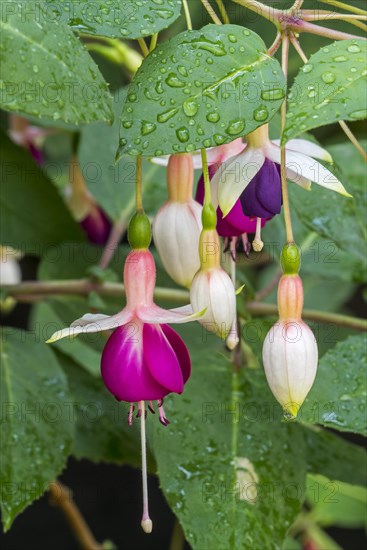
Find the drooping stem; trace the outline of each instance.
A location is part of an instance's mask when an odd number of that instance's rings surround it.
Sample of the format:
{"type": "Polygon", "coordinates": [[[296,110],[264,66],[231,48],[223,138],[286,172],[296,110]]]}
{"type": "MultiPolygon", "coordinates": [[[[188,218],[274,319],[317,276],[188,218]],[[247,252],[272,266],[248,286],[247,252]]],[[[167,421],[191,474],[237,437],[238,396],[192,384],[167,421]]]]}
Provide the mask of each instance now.
{"type": "Polygon", "coordinates": [[[282,42],[282,37],[280,32],[278,32],[275,39],[273,43],[268,50],[268,52],[267,52],[269,56],[274,56],[274,55],[278,50],[282,42]]]}
{"type": "Polygon", "coordinates": [[[230,22],[227,12],[222,0],[216,0],[216,3],[220,12],[221,16],[223,20],[224,24],[229,24],[230,22]]]}
{"type": "Polygon", "coordinates": [[[124,234],[127,231],[128,223],[124,212],[124,216],[119,219],[114,225],[109,236],[104,248],[99,264],[98,264],[101,269],[106,269],[111,261],[121,239],[124,234]]]}
{"type": "Polygon", "coordinates": [[[242,6],[251,10],[272,22],[278,21],[283,11],[271,7],[264,4],[256,0],[233,0],[234,2],[239,4],[242,6]]]}
{"type": "Polygon", "coordinates": [[[176,518],[174,525],[169,549],[170,550],[183,550],[185,543],[185,538],[183,530],[180,524],[176,518]]]}
{"type": "Polygon", "coordinates": [[[149,50],[144,39],[143,38],[139,38],[138,41],[141,51],[144,57],[147,57],[149,53],[149,50]]]}
{"type": "Polygon", "coordinates": [[[289,22],[287,25],[288,29],[294,31],[298,33],[305,32],[334,40],[358,39],[362,38],[360,36],[351,34],[317,25],[303,20],[298,21],[300,22],[289,22]]]}
{"type": "Polygon", "coordinates": [[[189,30],[193,30],[191,17],[190,13],[187,0],[183,0],[182,2],[183,4],[184,12],[186,20],[187,28],[189,30]]]}
{"type": "MultiPolygon", "coordinates": [[[[294,242],[289,199],[287,178],[286,159],[286,149],[284,144],[281,148],[281,179],[282,189],[283,207],[286,231],[287,242],[290,243],[294,242]]],[[[282,67],[286,80],[288,75],[289,40],[288,35],[284,35],[282,42],[282,67]]],[[[287,103],[285,98],[281,108],[281,134],[282,136],[286,125],[286,117],[287,103]]]]}
{"type": "Polygon", "coordinates": [[[50,495],[52,499],[52,503],[58,506],[64,514],[75,536],[83,550],[102,550],[102,545],[97,542],[78,508],[72,498],[70,490],[59,482],[54,482],[50,483],[49,488],[50,495]]]}
{"type": "Polygon", "coordinates": [[[138,156],[136,160],[136,211],[139,212],[143,212],[143,207],[142,186],[142,157],[138,156]]]}
{"type": "Polygon", "coordinates": [[[208,0],[201,0],[201,2],[203,6],[206,10],[214,23],[218,25],[222,25],[222,23],[221,21],[210,4],[208,0]]]}
{"type": "Polygon", "coordinates": [[[211,193],[210,182],[206,151],[205,149],[201,149],[202,164],[204,181],[204,187],[205,191],[204,204],[211,204],[211,193]]]}
{"type": "Polygon", "coordinates": [[[145,417],[145,405],[144,401],[139,402],[139,407],[141,415],[140,419],[141,425],[141,442],[142,464],[142,478],[143,500],[143,511],[141,525],[145,533],[151,533],[153,524],[149,516],[148,493],[147,467],[146,452],[146,440],[145,417]]]}
{"type": "MultiPolygon", "coordinates": [[[[367,159],[367,154],[362,147],[358,141],[358,140],[349,127],[344,121],[339,121],[339,124],[347,137],[359,152],[366,161],[367,159]]],[[[290,40],[295,49],[304,63],[308,63],[308,59],[299,42],[297,38],[291,32],[290,36],[290,40]]]]}
{"type": "Polygon", "coordinates": [[[351,142],[360,153],[365,160],[367,161],[367,153],[363,148],[358,141],[358,140],[349,127],[346,123],[345,121],[339,121],[339,125],[340,125],[344,132],[351,142]]]}
{"type": "Polygon", "coordinates": [[[300,9],[301,8],[304,1],[305,0],[295,0],[294,4],[293,5],[290,10],[292,14],[297,13],[300,9]]]}
{"type": "Polygon", "coordinates": [[[337,0],[320,0],[322,3],[330,5],[334,7],[337,7],[356,14],[361,15],[367,15],[367,11],[362,9],[337,0]]]}
{"type": "Polygon", "coordinates": [[[303,12],[302,17],[303,20],[308,21],[331,20],[337,20],[341,19],[346,21],[359,19],[360,20],[367,20],[367,16],[356,16],[352,14],[337,13],[333,12],[323,11],[319,10],[319,11],[310,10],[311,13],[303,12]]]}
{"type": "Polygon", "coordinates": [[[155,48],[157,44],[158,37],[158,33],[154,33],[156,34],[153,34],[151,40],[149,48],[149,51],[152,52],[155,48]]]}

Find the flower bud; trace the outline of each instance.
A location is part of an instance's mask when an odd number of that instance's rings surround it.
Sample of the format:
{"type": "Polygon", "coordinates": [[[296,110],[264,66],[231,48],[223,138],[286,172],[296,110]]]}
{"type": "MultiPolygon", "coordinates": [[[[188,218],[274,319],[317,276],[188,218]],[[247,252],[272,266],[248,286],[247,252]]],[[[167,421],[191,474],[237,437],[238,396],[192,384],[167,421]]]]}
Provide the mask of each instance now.
{"type": "Polygon", "coordinates": [[[203,230],[200,239],[200,251],[201,267],[193,279],[190,291],[190,299],[192,307],[195,312],[201,311],[206,308],[205,314],[198,320],[208,331],[213,332],[225,340],[234,322],[236,311],[236,302],[234,286],[229,276],[220,266],[220,251],[218,235],[215,230],[203,230]]]}
{"type": "Polygon", "coordinates": [[[193,167],[191,155],[183,154],[181,155],[172,155],[169,160],[167,175],[167,183],[169,199],[159,210],[153,222],[153,234],[155,244],[165,269],[172,279],[178,284],[189,288],[193,278],[200,266],[200,259],[198,254],[200,233],[202,228],[201,216],[202,206],[192,198],[193,180],[193,167]]]}
{"type": "Polygon", "coordinates": [[[313,333],[306,323],[301,318],[303,303],[303,290],[301,278],[297,275],[283,275],[279,283],[278,294],[279,322],[272,327],[266,336],[263,347],[263,363],[268,383],[272,392],[288,416],[295,417],[313,384],[316,375],[318,359],[318,353],[317,344],[313,333]]]}

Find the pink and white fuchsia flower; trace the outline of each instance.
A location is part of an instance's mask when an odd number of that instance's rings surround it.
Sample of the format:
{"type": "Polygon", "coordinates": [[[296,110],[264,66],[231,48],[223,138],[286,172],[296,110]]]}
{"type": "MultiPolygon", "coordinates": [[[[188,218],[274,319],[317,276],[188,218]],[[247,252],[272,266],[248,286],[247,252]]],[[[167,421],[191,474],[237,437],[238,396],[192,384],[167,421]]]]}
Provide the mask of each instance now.
{"type": "Polygon", "coordinates": [[[177,333],[169,327],[167,323],[184,323],[199,318],[204,312],[194,313],[190,305],[170,310],[166,310],[154,304],[153,299],[156,276],[156,270],[153,256],[148,249],[138,249],[131,252],[127,257],[124,270],[124,281],[126,293],[126,306],[118,314],[111,316],[100,314],[87,314],[72,323],[70,327],[55,332],[47,342],[51,343],[65,337],[73,337],[79,334],[92,333],[108,330],[114,330],[104,348],[101,361],[101,373],[106,386],[116,399],[131,403],[128,423],[132,423],[133,402],[149,401],[158,401],[160,420],[165,426],[168,422],[162,407],[163,398],[170,392],[182,393],[184,385],[189,378],[191,369],[189,354],[184,343],[177,333]]]}

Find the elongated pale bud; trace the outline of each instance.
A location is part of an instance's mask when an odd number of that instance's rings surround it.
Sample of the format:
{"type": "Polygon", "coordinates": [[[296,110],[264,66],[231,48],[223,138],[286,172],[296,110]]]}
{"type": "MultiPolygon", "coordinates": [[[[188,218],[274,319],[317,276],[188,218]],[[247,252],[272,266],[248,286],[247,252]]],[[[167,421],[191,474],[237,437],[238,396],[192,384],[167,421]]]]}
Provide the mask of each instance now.
{"type": "Polygon", "coordinates": [[[195,276],[192,283],[190,291],[190,299],[192,307],[195,312],[201,311],[206,308],[206,313],[198,320],[208,331],[213,332],[225,340],[232,327],[234,322],[236,311],[236,300],[234,287],[230,277],[220,266],[220,248],[218,235],[215,229],[208,230],[204,229],[201,234],[200,239],[200,259],[201,267],[195,276]]]}
{"type": "Polygon", "coordinates": [[[153,222],[153,234],[155,244],[165,269],[172,279],[178,284],[189,288],[193,278],[200,266],[200,259],[198,254],[200,233],[202,228],[201,216],[202,206],[192,198],[193,182],[194,171],[191,155],[183,154],[181,155],[172,155],[169,160],[167,175],[167,184],[169,199],[159,210],[153,222]]]}
{"type": "Polygon", "coordinates": [[[281,277],[278,289],[278,298],[279,320],[270,330],[265,339],[263,347],[263,363],[268,383],[272,392],[283,408],[286,415],[290,417],[295,417],[312,386],[316,375],[318,359],[318,353],[317,344],[313,333],[306,323],[301,318],[304,299],[302,281],[298,274],[300,262],[293,251],[290,255],[294,262],[284,261],[284,248],[282,258],[282,265],[286,274],[281,277]]]}

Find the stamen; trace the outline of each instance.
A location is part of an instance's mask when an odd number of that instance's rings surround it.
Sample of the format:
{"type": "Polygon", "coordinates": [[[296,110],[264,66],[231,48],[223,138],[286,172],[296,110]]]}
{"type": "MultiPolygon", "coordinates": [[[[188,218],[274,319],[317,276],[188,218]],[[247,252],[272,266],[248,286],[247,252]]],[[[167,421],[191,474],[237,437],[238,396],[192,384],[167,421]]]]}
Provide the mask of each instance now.
{"type": "Polygon", "coordinates": [[[234,263],[236,262],[236,252],[237,238],[235,237],[230,240],[230,251],[231,257],[234,263]]]}
{"type": "Polygon", "coordinates": [[[151,520],[149,516],[148,493],[147,472],[146,447],[146,441],[145,418],[146,418],[144,404],[144,400],[138,403],[141,420],[141,440],[142,462],[142,477],[143,499],[143,511],[141,523],[142,528],[145,533],[151,533],[153,525],[151,520]]]}
{"type": "Polygon", "coordinates": [[[248,237],[247,233],[243,233],[242,236],[242,242],[245,255],[248,257],[250,253],[251,249],[251,244],[248,238],[248,237]]]}
{"type": "Polygon", "coordinates": [[[163,407],[163,401],[162,399],[162,404],[157,406],[159,406],[159,419],[163,426],[166,426],[170,424],[170,421],[166,418],[165,413],[163,407]]]}
{"type": "Polygon", "coordinates": [[[153,405],[153,404],[151,400],[148,405],[148,409],[149,409],[151,413],[155,414],[154,406],[153,405]]]}
{"type": "Polygon", "coordinates": [[[261,239],[261,218],[258,217],[257,220],[256,225],[256,229],[255,238],[252,243],[253,248],[255,252],[261,252],[264,246],[264,244],[262,240],[261,239]]]}
{"type": "Polygon", "coordinates": [[[130,404],[130,407],[128,415],[128,424],[130,427],[133,423],[133,418],[134,408],[135,410],[134,404],[130,404]]]}

